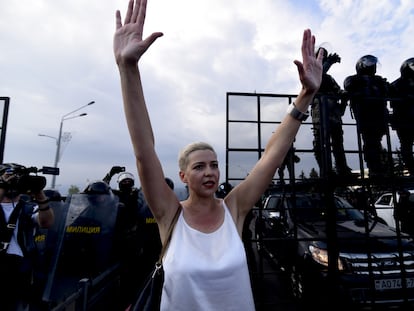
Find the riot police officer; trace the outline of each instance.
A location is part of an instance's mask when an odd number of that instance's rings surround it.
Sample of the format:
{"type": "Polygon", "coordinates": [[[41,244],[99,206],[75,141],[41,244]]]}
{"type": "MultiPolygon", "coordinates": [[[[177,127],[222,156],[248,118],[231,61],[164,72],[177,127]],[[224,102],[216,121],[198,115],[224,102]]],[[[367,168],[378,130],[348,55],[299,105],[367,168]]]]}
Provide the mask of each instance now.
{"type": "Polygon", "coordinates": [[[113,166],[109,172],[103,179],[108,184],[114,175],[119,174],[117,178],[118,189],[112,189],[113,193],[119,198],[120,205],[119,206],[116,224],[117,242],[117,248],[121,265],[120,266],[120,277],[121,309],[125,309],[134,299],[136,294],[149,271],[154,266],[146,267],[142,266],[147,264],[144,252],[144,240],[147,238],[145,234],[145,217],[142,212],[148,208],[142,192],[135,186],[135,179],[133,174],[125,171],[125,167],[119,166],[113,166]]]}
{"type": "Polygon", "coordinates": [[[400,77],[391,83],[392,96],[396,98],[390,102],[393,112],[391,122],[393,129],[395,129],[400,141],[401,155],[404,163],[410,175],[414,177],[414,159],[413,154],[414,132],[414,58],[409,58],[403,62],[400,68],[400,77]]]}
{"type": "MultiPolygon", "coordinates": [[[[113,166],[108,174],[104,177],[104,181],[109,182],[114,175],[119,174],[117,179],[118,189],[113,189],[114,194],[118,196],[121,203],[118,214],[117,221],[117,226],[120,238],[119,246],[121,259],[121,275],[120,279],[121,287],[121,304],[124,309],[134,300],[137,293],[140,288],[144,283],[145,279],[152,270],[156,261],[158,260],[160,251],[162,246],[158,228],[156,221],[148,206],[142,190],[135,186],[135,179],[133,174],[125,171],[125,168],[121,166],[113,166]]],[[[174,182],[166,176],[165,181],[171,189],[174,189],[174,182]]]]}
{"type": "Polygon", "coordinates": [[[318,92],[314,99],[311,108],[314,138],[313,143],[315,157],[321,169],[322,163],[322,145],[325,145],[321,140],[321,130],[324,126],[328,126],[329,130],[327,139],[330,141],[335,162],[336,170],[337,174],[343,176],[351,174],[351,170],[347,164],[343,143],[343,138],[342,117],[346,108],[346,101],[341,99],[344,92],[343,91],[333,77],[327,73],[331,66],[341,60],[338,54],[328,54],[328,51],[321,46],[318,51],[322,50],[324,55],[323,62],[323,69],[322,82],[318,92]],[[330,124],[321,124],[321,104],[327,105],[325,110],[328,114],[326,119],[330,124]]]}
{"type": "Polygon", "coordinates": [[[384,176],[388,168],[382,161],[383,148],[381,142],[388,129],[388,112],[386,98],[389,94],[389,84],[386,79],[376,74],[378,59],[372,55],[365,55],[358,60],[356,64],[356,75],[348,76],[344,81],[344,88],[350,97],[350,104],[351,110],[355,118],[358,132],[362,137],[364,158],[369,171],[369,177],[379,177],[384,176]]]}

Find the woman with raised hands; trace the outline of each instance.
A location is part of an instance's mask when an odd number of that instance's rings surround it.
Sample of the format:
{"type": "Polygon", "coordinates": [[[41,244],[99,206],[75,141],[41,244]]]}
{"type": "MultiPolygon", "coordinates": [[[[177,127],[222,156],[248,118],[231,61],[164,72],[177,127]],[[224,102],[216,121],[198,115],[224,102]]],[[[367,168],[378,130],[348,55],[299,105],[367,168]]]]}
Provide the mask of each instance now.
{"type": "Polygon", "coordinates": [[[262,156],[245,179],[232,189],[224,199],[219,199],[215,195],[220,179],[219,163],[216,152],[210,144],[203,142],[195,142],[183,148],[179,155],[179,177],[188,187],[189,194],[188,198],[180,202],[172,189],[166,184],[163,169],[155,150],[155,142],[149,115],[146,106],[139,68],[141,58],[155,40],[162,36],[162,32],[155,32],[144,38],[143,33],[147,0],[130,0],[126,14],[122,23],[120,11],[116,11],[116,31],[114,37],[114,53],[119,70],[125,115],[136,160],[137,168],[144,194],[158,225],[162,242],[165,243],[168,228],[178,208],[182,207],[167,251],[163,259],[165,277],[160,310],[255,310],[245,252],[241,237],[245,217],[262,195],[270,183],[276,171],[281,165],[296,135],[308,108],[321,83],[322,71],[322,55],[315,55],[315,38],[309,29],[304,31],[302,42],[302,61],[294,60],[302,87],[294,104],[290,105],[287,113],[270,138],[262,156]]]}

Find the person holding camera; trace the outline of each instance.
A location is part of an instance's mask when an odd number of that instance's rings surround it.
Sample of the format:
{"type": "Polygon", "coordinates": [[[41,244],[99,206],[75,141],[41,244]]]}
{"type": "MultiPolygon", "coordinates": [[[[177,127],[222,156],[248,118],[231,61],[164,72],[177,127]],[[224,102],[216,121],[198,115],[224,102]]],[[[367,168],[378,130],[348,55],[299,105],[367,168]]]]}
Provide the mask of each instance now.
{"type": "Polygon", "coordinates": [[[36,248],[34,238],[34,229],[38,226],[42,228],[48,228],[54,223],[54,215],[48,204],[49,200],[43,191],[46,181],[43,177],[30,175],[25,167],[17,164],[12,163],[10,164],[0,164],[0,200],[1,204],[0,213],[0,278],[3,284],[1,306],[1,310],[6,311],[15,311],[28,310],[30,298],[30,291],[35,253],[36,248]],[[23,199],[26,195],[27,199],[23,199]]]}

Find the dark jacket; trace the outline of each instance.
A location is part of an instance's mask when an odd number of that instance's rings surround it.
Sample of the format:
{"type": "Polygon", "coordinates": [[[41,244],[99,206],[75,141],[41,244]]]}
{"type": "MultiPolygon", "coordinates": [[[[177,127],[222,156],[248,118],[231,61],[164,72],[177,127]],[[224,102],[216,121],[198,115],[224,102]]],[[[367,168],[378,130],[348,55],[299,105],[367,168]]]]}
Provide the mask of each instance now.
{"type": "Polygon", "coordinates": [[[322,74],[322,80],[321,85],[317,94],[316,95],[312,104],[312,119],[314,123],[320,123],[320,103],[322,99],[320,96],[326,95],[326,100],[323,104],[327,105],[327,110],[329,113],[329,121],[332,123],[342,123],[342,117],[345,111],[346,107],[346,102],[340,100],[340,96],[344,93],[343,92],[338,84],[332,76],[326,73],[322,74]]]}
{"type": "Polygon", "coordinates": [[[385,133],[388,125],[388,112],[386,98],[389,94],[389,84],[386,79],[376,75],[359,75],[357,74],[346,78],[344,82],[344,88],[347,92],[350,98],[350,106],[356,120],[361,130],[361,131],[375,129],[385,133]]]}
{"type": "Polygon", "coordinates": [[[391,101],[391,106],[393,109],[392,119],[391,121],[394,129],[402,129],[413,130],[414,128],[414,79],[405,79],[401,77],[391,83],[391,87],[392,97],[395,99],[391,101]]]}

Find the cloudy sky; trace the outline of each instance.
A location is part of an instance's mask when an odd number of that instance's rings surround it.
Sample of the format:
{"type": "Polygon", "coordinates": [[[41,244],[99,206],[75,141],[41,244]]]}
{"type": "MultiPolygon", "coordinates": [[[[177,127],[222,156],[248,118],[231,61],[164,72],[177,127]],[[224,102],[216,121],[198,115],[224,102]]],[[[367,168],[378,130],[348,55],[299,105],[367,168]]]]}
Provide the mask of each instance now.
{"type": "MultiPolygon", "coordinates": [[[[381,64],[377,72],[391,82],[399,76],[399,68],[403,60],[414,56],[414,2],[410,0],[321,1],[283,0],[175,0],[149,0],[145,32],[162,31],[165,35],[156,41],[142,60],[141,67],[145,92],[156,138],[156,146],[167,175],[179,185],[177,170],[177,154],[182,146],[197,139],[211,142],[218,151],[224,181],[226,100],[226,92],[247,92],[296,94],[300,87],[293,59],[301,59],[300,47],[303,30],[310,27],[317,38],[317,44],[325,43],[327,47],[341,56],[342,62],[333,66],[330,73],[341,86],[346,76],[353,74],[357,59],[368,53],[378,57],[381,64]]],[[[1,0],[0,21],[0,63],[1,71],[0,96],[11,98],[4,158],[4,162],[14,162],[29,166],[53,166],[60,123],[64,115],[95,100],[95,104],[83,108],[74,115],[87,112],[87,116],[65,120],[63,124],[63,133],[70,133],[71,140],[62,142],[60,173],[56,180],[57,187],[64,195],[71,184],[82,189],[88,181],[101,179],[113,165],[123,165],[137,177],[134,159],[123,113],[118,75],[112,51],[115,9],[120,9],[124,17],[127,0],[61,0],[11,1],[1,0]]]]}

